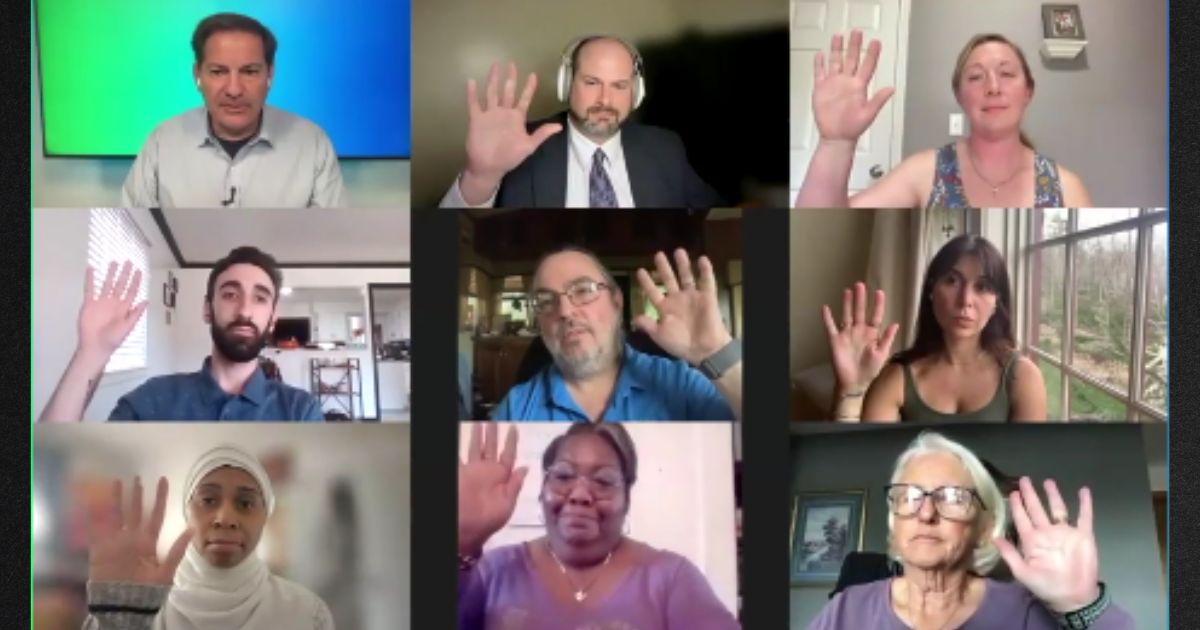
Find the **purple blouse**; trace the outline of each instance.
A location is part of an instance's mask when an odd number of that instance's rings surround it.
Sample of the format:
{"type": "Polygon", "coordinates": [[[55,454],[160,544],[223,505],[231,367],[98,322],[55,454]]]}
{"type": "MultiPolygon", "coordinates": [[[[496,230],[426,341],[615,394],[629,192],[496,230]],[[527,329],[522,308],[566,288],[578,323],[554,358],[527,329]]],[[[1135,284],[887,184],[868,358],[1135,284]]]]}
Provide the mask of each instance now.
{"type": "Polygon", "coordinates": [[[630,571],[612,592],[585,608],[565,605],[553,596],[538,577],[525,543],[496,548],[486,553],[472,571],[459,573],[459,623],[462,630],[738,630],[740,625],[716,597],[703,574],[684,557],[669,551],[656,550],[653,556],[630,571]]]}
{"type": "MultiPolygon", "coordinates": [[[[833,598],[809,626],[809,630],[911,630],[891,609],[891,578],[850,587],[833,598]]],[[[1058,630],[1059,626],[1052,614],[1028,591],[1018,584],[1003,582],[987,579],[984,597],[975,613],[955,630],[1058,630]]],[[[1114,603],[1091,625],[1090,630],[1134,630],[1135,626],[1130,615],[1114,603]]]]}

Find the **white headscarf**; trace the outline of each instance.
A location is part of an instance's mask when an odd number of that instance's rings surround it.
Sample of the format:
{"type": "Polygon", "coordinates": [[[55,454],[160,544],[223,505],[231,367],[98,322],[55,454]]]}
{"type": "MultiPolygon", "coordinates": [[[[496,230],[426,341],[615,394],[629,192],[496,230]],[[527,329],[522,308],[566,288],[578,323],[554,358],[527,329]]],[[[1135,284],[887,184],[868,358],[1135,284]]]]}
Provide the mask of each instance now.
{"type": "MultiPolygon", "coordinates": [[[[251,549],[243,561],[230,569],[212,566],[190,542],[185,555],[175,575],[174,585],[154,627],[158,630],[224,630],[236,628],[246,630],[302,629],[314,628],[318,617],[324,617],[329,628],[333,626],[325,603],[306,588],[272,574],[251,549]]],[[[234,446],[219,446],[202,455],[188,472],[183,499],[185,517],[191,497],[204,477],[218,468],[231,467],[246,471],[259,484],[269,516],[273,510],[275,501],[269,478],[257,459],[234,446]]]]}

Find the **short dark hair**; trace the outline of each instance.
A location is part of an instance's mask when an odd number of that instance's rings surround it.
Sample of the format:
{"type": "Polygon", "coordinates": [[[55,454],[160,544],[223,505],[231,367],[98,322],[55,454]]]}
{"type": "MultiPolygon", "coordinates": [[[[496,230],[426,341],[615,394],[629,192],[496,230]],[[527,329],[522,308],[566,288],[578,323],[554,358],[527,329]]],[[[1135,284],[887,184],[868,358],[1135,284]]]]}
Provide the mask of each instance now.
{"type": "Polygon", "coordinates": [[[269,276],[274,286],[274,303],[278,302],[283,279],[282,273],[276,260],[269,254],[253,246],[242,246],[234,249],[225,257],[216,262],[209,274],[205,298],[206,302],[211,302],[217,277],[233,265],[238,264],[249,264],[259,267],[269,276]]]}
{"type": "Polygon", "coordinates": [[[192,46],[197,64],[203,63],[206,41],[213,35],[220,32],[244,32],[259,36],[262,41],[267,66],[273,66],[275,54],[277,47],[277,41],[271,31],[258,21],[248,16],[235,13],[218,13],[205,18],[197,25],[192,38],[192,46]]]}
{"type": "Polygon", "coordinates": [[[548,469],[554,462],[563,444],[571,437],[582,435],[594,435],[604,440],[617,454],[624,483],[624,491],[627,504],[629,499],[630,491],[637,478],[637,456],[633,442],[624,426],[618,423],[608,422],[594,422],[581,421],[572,424],[564,434],[554,438],[543,452],[542,463],[543,470],[548,469]]]}

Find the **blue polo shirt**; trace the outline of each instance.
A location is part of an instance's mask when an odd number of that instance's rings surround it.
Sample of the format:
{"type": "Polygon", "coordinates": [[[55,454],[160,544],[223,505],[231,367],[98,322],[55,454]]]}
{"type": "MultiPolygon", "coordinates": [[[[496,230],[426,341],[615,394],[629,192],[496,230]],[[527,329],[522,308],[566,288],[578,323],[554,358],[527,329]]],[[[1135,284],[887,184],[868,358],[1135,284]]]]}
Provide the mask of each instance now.
{"type": "MultiPolygon", "coordinates": [[[[733,411],[712,382],[684,361],[640,353],[626,343],[623,362],[612,398],[601,419],[608,421],[655,420],[734,420],[733,411]]],[[[513,387],[493,412],[491,419],[521,421],[588,421],[588,417],[570,395],[562,372],[552,363],[532,378],[513,387]]]]}
{"type": "Polygon", "coordinates": [[[108,420],[146,420],[247,421],[280,420],[324,421],[322,410],[316,399],[308,392],[285,384],[267,379],[261,368],[256,369],[241,394],[229,394],[222,390],[211,374],[211,358],[206,358],[200,371],[153,377],[132,391],[120,397],[108,420]]]}

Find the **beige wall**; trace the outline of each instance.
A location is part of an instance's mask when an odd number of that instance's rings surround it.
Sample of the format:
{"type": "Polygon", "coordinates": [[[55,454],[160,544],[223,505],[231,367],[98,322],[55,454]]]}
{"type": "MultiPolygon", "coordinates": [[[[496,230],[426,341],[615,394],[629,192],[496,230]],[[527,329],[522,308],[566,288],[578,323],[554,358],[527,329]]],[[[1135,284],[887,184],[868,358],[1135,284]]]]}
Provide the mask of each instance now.
{"type": "Polygon", "coordinates": [[[792,210],[789,218],[791,374],[829,361],[827,337],[821,317],[821,305],[828,304],[834,308],[835,318],[841,313],[841,290],[856,281],[865,279],[873,222],[873,210],[837,209],[833,210],[792,210]]]}
{"type": "MultiPolygon", "coordinates": [[[[711,32],[721,32],[786,20],[787,4],[781,0],[743,0],[734,4],[720,0],[611,0],[602,6],[535,0],[482,2],[467,0],[430,1],[413,3],[413,58],[412,87],[413,145],[412,206],[435,207],[463,164],[466,127],[466,79],[476,77],[482,92],[491,62],[514,60],[523,79],[530,72],[538,73],[539,87],[529,112],[532,120],[560,112],[555,84],[560,55],[568,42],[578,36],[596,33],[614,33],[639,44],[670,38],[688,29],[711,32]]],[[[647,86],[647,94],[653,94],[653,86],[647,86]]]]}

